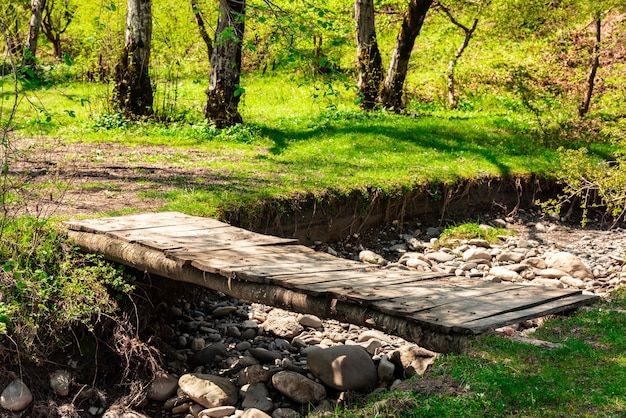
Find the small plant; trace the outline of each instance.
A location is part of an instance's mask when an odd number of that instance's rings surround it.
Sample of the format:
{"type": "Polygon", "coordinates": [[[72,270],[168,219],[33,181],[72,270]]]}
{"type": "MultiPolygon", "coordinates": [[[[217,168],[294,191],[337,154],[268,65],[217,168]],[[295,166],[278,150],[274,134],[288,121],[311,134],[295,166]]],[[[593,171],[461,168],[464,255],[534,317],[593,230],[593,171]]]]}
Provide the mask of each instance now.
{"type": "Polygon", "coordinates": [[[445,229],[440,236],[438,244],[440,246],[444,246],[451,242],[472,239],[484,239],[491,243],[498,242],[501,236],[508,236],[513,235],[516,233],[509,229],[494,227],[477,223],[464,223],[458,225],[452,226],[445,229]]]}
{"type": "Polygon", "coordinates": [[[111,114],[107,114],[97,115],[92,119],[91,126],[95,131],[118,129],[124,129],[128,127],[130,123],[127,119],[125,119],[123,113],[115,113],[111,114]]]}

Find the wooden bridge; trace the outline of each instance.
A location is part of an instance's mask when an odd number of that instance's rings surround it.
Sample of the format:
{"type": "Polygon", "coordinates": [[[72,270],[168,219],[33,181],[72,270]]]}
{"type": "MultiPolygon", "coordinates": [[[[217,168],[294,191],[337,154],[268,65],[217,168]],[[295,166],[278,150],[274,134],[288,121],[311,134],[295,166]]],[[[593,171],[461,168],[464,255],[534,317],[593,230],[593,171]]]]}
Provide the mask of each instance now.
{"type": "Polygon", "coordinates": [[[528,319],[570,310],[593,301],[598,297],[583,294],[578,290],[556,289],[518,284],[486,282],[442,274],[386,269],[334,257],[298,244],[295,240],[255,233],[212,219],[190,216],[175,212],[167,212],[72,221],[68,222],[70,238],[85,251],[104,254],[106,258],[148,273],[179,281],[197,284],[241,299],[379,329],[391,334],[399,335],[422,346],[439,352],[462,351],[469,337],[528,319]]]}

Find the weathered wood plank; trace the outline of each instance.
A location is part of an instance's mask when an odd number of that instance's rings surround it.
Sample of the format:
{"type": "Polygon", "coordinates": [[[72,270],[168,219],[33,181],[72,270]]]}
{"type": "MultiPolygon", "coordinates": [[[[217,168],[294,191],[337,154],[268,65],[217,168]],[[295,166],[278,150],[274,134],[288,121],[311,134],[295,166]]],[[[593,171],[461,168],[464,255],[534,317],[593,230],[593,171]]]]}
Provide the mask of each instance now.
{"type": "Polygon", "coordinates": [[[195,217],[176,212],[161,212],[159,213],[148,213],[115,217],[107,217],[91,219],[73,220],[66,222],[70,230],[94,233],[104,233],[119,230],[151,228],[161,226],[173,226],[194,223],[205,228],[213,228],[217,227],[230,226],[229,224],[209,218],[195,217]]]}
{"type": "Polygon", "coordinates": [[[444,295],[446,301],[433,307],[410,314],[410,318],[420,321],[433,321],[439,325],[452,328],[466,322],[494,316],[500,313],[526,309],[580,292],[574,291],[563,292],[562,290],[544,288],[537,286],[522,286],[522,287],[506,289],[502,291],[472,296],[467,296],[453,300],[444,295]]]}
{"type": "Polygon", "coordinates": [[[496,316],[492,316],[471,321],[464,322],[452,328],[453,333],[459,331],[464,332],[469,331],[476,335],[505,326],[522,322],[530,319],[562,312],[578,308],[583,305],[590,304],[600,299],[595,295],[571,294],[561,298],[525,308],[500,314],[496,316]]]}
{"type": "Polygon", "coordinates": [[[361,264],[363,268],[362,272],[350,271],[340,271],[312,273],[306,276],[299,275],[295,276],[286,275],[273,278],[269,278],[270,282],[282,285],[289,288],[306,286],[320,283],[335,282],[368,283],[373,280],[377,285],[383,284],[387,286],[399,284],[405,284],[421,282],[425,280],[443,279],[449,275],[441,273],[423,273],[408,271],[400,271],[382,270],[378,267],[365,264],[361,264]]]}
{"type": "Polygon", "coordinates": [[[282,244],[295,244],[296,240],[263,235],[230,226],[210,229],[182,229],[176,230],[169,226],[167,231],[163,232],[161,228],[155,230],[149,229],[138,229],[107,232],[107,235],[129,242],[137,242],[152,248],[174,252],[175,250],[194,249],[194,258],[201,256],[200,250],[207,254],[214,250],[235,247],[256,246],[282,244]]]}

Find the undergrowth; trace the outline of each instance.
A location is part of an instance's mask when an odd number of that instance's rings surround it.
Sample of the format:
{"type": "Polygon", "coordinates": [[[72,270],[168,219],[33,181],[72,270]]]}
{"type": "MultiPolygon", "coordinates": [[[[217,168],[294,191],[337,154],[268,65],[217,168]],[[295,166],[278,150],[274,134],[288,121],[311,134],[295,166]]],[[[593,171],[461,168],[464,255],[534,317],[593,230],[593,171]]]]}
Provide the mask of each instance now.
{"type": "Polygon", "coordinates": [[[0,242],[0,338],[10,340],[15,347],[36,362],[46,360],[48,355],[67,343],[72,327],[82,326],[92,331],[106,318],[115,319],[119,312],[119,302],[134,289],[134,278],[124,272],[124,267],[105,261],[100,255],[89,255],[80,253],[59,230],[58,226],[49,222],[26,217],[5,221],[0,242]]]}

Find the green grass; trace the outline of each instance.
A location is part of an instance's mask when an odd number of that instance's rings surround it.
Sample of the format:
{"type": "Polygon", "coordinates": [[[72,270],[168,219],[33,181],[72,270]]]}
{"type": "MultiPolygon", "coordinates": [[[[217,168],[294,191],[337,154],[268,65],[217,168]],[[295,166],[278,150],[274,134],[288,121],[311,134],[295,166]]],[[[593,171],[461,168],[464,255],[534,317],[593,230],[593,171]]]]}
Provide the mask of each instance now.
{"type": "Polygon", "coordinates": [[[337,416],[360,417],[375,416],[375,410],[383,416],[406,417],[571,417],[620,417],[626,414],[626,314],[626,288],[621,288],[611,298],[573,315],[553,318],[535,333],[536,338],[563,344],[560,349],[545,349],[517,342],[495,335],[480,337],[472,342],[467,353],[442,356],[422,379],[436,381],[446,377],[456,392],[452,395],[439,394],[429,395],[418,392],[406,392],[386,394],[350,408],[337,416]]]}
{"type": "Polygon", "coordinates": [[[457,241],[473,239],[484,239],[491,243],[499,242],[501,236],[508,236],[516,234],[513,230],[503,228],[483,226],[481,224],[474,222],[468,222],[460,224],[446,227],[441,234],[438,240],[438,246],[444,246],[453,241],[457,241]]]}
{"type": "MultiPolygon", "coordinates": [[[[452,183],[460,179],[476,179],[537,174],[546,177],[555,177],[560,155],[556,149],[543,141],[519,113],[496,107],[481,110],[447,111],[433,106],[415,115],[398,115],[381,111],[369,113],[361,112],[353,102],[353,92],[338,85],[334,95],[314,98],[315,87],[302,87],[299,81],[288,82],[281,76],[262,78],[250,75],[242,105],[246,125],[220,130],[207,125],[198,109],[203,105],[204,87],[195,80],[181,82],[178,118],[167,123],[125,121],[115,114],[106,113],[107,86],[76,83],[31,91],[32,97],[20,104],[17,124],[22,136],[55,136],[60,139],[54,146],[75,142],[99,144],[120,144],[128,147],[116,155],[101,155],[97,149],[89,155],[95,163],[111,159],[120,164],[138,165],[149,163],[186,169],[185,181],[173,182],[168,190],[144,195],[165,200],[163,208],[213,216],[234,208],[255,206],[270,199],[298,200],[305,196],[345,196],[354,192],[394,194],[435,183],[452,183]],[[194,176],[194,167],[207,169],[211,175],[194,176]],[[158,147],[166,147],[169,153],[161,153],[158,147]],[[33,112],[31,103],[37,103],[37,112],[33,112]]],[[[608,145],[597,144],[597,153],[590,153],[589,159],[598,158],[608,145]]],[[[576,148],[580,143],[564,144],[576,148]]]]}

